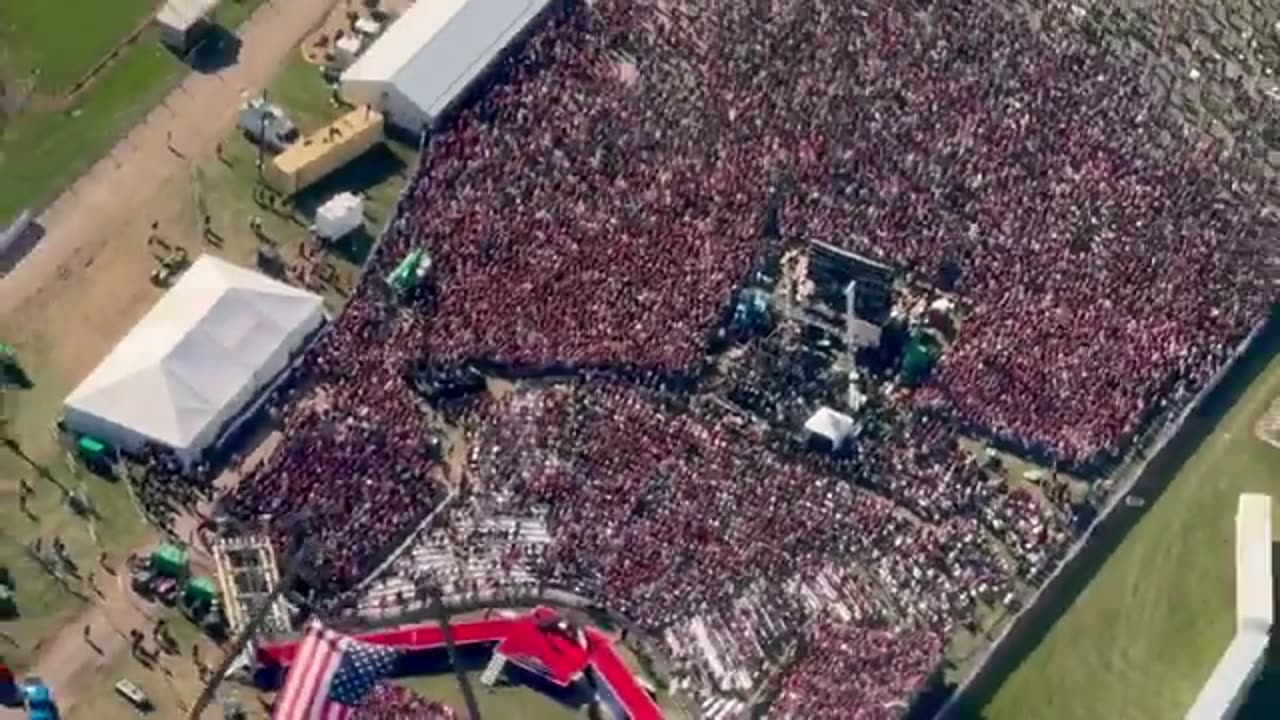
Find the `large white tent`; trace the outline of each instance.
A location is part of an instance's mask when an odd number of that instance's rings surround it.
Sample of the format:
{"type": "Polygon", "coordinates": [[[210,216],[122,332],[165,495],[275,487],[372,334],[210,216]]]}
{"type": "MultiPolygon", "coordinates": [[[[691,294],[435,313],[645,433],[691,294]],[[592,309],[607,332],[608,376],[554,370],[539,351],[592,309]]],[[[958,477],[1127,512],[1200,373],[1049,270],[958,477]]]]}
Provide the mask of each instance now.
{"type": "Polygon", "coordinates": [[[354,105],[373,107],[384,113],[391,124],[415,132],[431,126],[501,54],[549,4],[551,0],[418,0],[341,76],[340,89],[343,98],[354,105]]]}
{"type": "Polygon", "coordinates": [[[201,257],[64,401],[63,418],[67,430],[101,439],[123,449],[136,449],[147,440],[171,447],[186,463],[198,457],[242,409],[290,363],[291,356],[324,321],[322,298],[208,255],[201,257]]]}

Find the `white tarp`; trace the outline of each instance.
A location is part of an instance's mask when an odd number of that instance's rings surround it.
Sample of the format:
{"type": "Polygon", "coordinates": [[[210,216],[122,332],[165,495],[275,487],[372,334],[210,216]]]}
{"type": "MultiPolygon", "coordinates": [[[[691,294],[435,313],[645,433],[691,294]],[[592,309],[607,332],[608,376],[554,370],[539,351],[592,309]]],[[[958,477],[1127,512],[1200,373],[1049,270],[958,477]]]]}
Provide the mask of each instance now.
{"type": "Polygon", "coordinates": [[[218,0],[168,0],[155,16],[158,24],[183,34],[201,19],[209,15],[217,5],[218,0]]]}
{"type": "Polygon", "coordinates": [[[1273,541],[1271,497],[1265,494],[1245,493],[1239,496],[1236,518],[1236,601],[1237,629],[1236,634],[1185,716],[1186,720],[1229,720],[1234,717],[1265,662],[1273,619],[1274,593],[1271,550],[1273,541]]]}
{"type": "Polygon", "coordinates": [[[847,440],[854,428],[854,422],[851,417],[827,407],[822,407],[807,420],[804,427],[810,433],[821,436],[829,440],[833,446],[840,446],[847,440]]]}
{"type": "Polygon", "coordinates": [[[389,26],[385,31],[341,77],[341,94],[351,104],[372,106],[387,115],[392,124],[416,131],[424,124],[434,122],[549,4],[551,0],[419,0],[389,26]]]}
{"type": "Polygon", "coordinates": [[[188,463],[217,438],[221,430],[289,363],[292,354],[325,319],[320,297],[208,255],[199,259],[64,401],[63,417],[69,431],[91,435],[124,449],[135,449],[148,440],[173,448],[188,463]]]}
{"type": "Polygon", "coordinates": [[[1250,627],[1269,633],[1273,623],[1274,605],[1272,554],[1272,502],[1269,495],[1245,493],[1239,496],[1236,523],[1236,583],[1237,625],[1240,630],[1250,627]]]}
{"type": "Polygon", "coordinates": [[[314,231],[319,237],[332,240],[340,238],[360,227],[363,223],[364,202],[360,197],[347,191],[334,196],[317,210],[314,226],[314,231]]]}
{"type": "Polygon", "coordinates": [[[1186,720],[1231,720],[1243,702],[1263,665],[1270,639],[1267,634],[1254,631],[1246,631],[1236,634],[1185,716],[1186,720]]]}

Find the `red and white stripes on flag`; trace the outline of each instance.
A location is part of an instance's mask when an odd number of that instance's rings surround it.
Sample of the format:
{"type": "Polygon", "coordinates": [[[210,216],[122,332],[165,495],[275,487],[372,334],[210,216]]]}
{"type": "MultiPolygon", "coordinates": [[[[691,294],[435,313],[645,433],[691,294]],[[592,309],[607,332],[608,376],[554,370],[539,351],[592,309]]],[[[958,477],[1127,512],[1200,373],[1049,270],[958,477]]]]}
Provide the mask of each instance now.
{"type": "Polygon", "coordinates": [[[398,653],[392,649],[363,643],[314,622],[309,625],[275,704],[274,720],[347,720],[381,680],[390,673],[398,653]]]}

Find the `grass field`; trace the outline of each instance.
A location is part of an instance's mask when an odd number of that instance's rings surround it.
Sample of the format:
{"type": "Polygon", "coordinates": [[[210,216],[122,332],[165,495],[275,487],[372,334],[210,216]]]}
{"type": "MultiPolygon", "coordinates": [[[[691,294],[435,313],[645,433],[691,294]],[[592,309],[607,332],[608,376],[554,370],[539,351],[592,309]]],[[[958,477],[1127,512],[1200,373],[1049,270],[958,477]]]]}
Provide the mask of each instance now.
{"type": "MultiPolygon", "coordinates": [[[[1258,490],[1280,496],[1280,450],[1261,443],[1253,434],[1253,426],[1280,391],[1280,358],[1272,355],[1240,399],[1220,419],[1161,495],[1100,568],[1094,578],[1022,662],[992,691],[975,693],[971,716],[990,720],[1160,720],[1181,718],[1234,633],[1234,512],[1239,493],[1258,490]]],[[[1280,658],[1273,644],[1270,662],[1240,716],[1247,719],[1280,717],[1280,658]]]]}
{"type": "Polygon", "coordinates": [[[61,0],[6,0],[0,7],[0,43],[5,49],[8,63],[14,73],[23,77],[34,76],[37,93],[58,94],[66,91],[147,17],[155,4],[152,0],[61,0]]]}
{"type": "MultiPolygon", "coordinates": [[[[110,149],[120,136],[157,104],[188,68],[160,44],[149,30],[98,75],[71,103],[35,103],[0,127],[0,228],[11,222],[23,208],[42,206],[110,149]]],[[[0,46],[6,54],[3,59],[11,74],[38,71],[38,92],[55,94],[77,80],[144,18],[153,4],[150,0],[6,0],[0,4],[0,46]],[[74,52],[61,52],[62,44],[74,48],[74,52]]],[[[263,0],[224,0],[217,13],[217,21],[228,29],[238,26],[263,0]]]]}
{"type": "Polygon", "coordinates": [[[126,51],[73,105],[64,110],[34,110],[21,114],[0,132],[0,227],[25,208],[38,205],[51,199],[64,187],[110,149],[120,136],[159,102],[184,69],[180,61],[156,43],[143,41],[126,51]]]}

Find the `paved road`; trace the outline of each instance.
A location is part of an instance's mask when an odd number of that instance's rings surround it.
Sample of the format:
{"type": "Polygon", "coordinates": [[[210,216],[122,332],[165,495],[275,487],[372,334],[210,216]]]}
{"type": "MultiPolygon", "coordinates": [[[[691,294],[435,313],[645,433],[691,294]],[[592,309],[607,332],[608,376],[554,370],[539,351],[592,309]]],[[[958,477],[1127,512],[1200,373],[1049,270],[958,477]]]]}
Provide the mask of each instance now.
{"type": "MultiPolygon", "coordinates": [[[[214,74],[191,73],[164,101],[43,213],[40,219],[48,234],[13,271],[0,280],[0,319],[11,317],[84,270],[93,258],[118,250],[121,243],[138,242],[138,238],[119,230],[141,216],[163,215],[163,205],[173,201],[165,185],[188,171],[187,163],[213,156],[215,145],[232,131],[242,92],[262,89],[307,33],[328,13],[337,0],[269,0],[239,31],[242,44],[237,63],[214,74]]],[[[148,609],[115,581],[104,588],[103,597],[52,639],[33,672],[47,681],[65,712],[75,705],[84,678],[128,647],[127,630],[146,627],[148,609]],[[85,641],[83,627],[88,626],[96,649],[85,641]]],[[[0,720],[25,720],[23,711],[0,708],[0,720]]]]}

